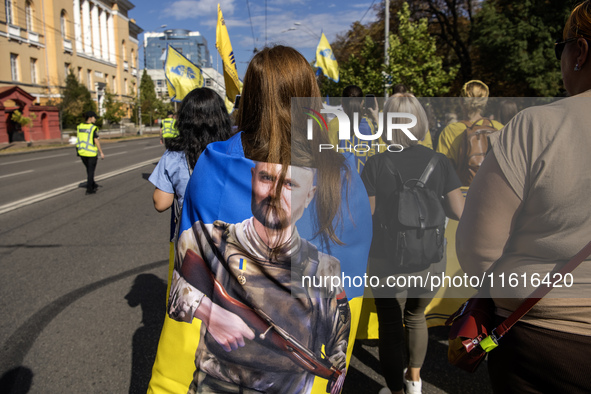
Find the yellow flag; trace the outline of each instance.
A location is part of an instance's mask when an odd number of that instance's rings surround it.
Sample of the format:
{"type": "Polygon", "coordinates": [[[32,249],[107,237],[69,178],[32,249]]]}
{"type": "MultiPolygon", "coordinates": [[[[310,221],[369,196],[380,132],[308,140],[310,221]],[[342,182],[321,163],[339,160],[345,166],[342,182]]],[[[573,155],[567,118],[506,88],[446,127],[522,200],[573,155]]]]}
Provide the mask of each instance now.
{"type": "Polygon", "coordinates": [[[242,86],[238,76],[235,57],[232,48],[230,40],[219,2],[218,4],[218,18],[216,30],[216,47],[222,59],[224,71],[224,77],[227,97],[233,104],[236,95],[240,94],[242,86]]]}
{"type": "Polygon", "coordinates": [[[322,71],[325,76],[334,81],[337,82],[339,81],[339,74],[337,61],[334,55],[326,36],[322,33],[320,41],[317,48],[316,55],[316,60],[315,67],[319,67],[322,71]]]}
{"type": "Polygon", "coordinates": [[[186,58],[172,46],[168,45],[165,66],[165,73],[169,95],[172,101],[180,102],[192,90],[203,86],[203,77],[200,68],[186,58]]]}

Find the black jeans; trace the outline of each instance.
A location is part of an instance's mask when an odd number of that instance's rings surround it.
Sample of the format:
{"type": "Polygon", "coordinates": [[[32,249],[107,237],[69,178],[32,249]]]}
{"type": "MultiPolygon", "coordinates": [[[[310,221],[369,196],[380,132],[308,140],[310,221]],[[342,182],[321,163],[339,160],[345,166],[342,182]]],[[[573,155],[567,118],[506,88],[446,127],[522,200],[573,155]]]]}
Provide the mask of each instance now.
{"type": "Polygon", "coordinates": [[[82,161],[86,167],[87,173],[87,192],[93,192],[95,188],[94,175],[98,160],[98,156],[91,157],[87,157],[81,156],[82,161]]]}

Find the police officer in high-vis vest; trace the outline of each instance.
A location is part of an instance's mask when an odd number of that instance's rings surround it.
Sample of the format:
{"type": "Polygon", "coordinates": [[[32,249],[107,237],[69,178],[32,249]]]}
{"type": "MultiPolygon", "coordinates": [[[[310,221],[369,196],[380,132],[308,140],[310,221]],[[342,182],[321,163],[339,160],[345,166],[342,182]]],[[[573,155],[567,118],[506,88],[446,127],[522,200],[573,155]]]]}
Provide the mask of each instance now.
{"type": "Polygon", "coordinates": [[[167,140],[173,138],[177,137],[179,134],[178,130],[176,127],[176,121],[174,113],[168,110],[167,117],[162,120],[161,129],[161,144],[164,143],[166,147],[167,140]]]}
{"type": "Polygon", "coordinates": [[[86,194],[95,194],[98,186],[94,181],[94,175],[98,159],[98,153],[100,153],[101,159],[104,159],[104,154],[101,149],[98,132],[98,127],[94,123],[97,117],[96,113],[92,111],[89,111],[84,114],[85,118],[85,122],[78,125],[77,128],[77,145],[76,143],[77,152],[85,166],[87,171],[87,187],[86,194]]]}

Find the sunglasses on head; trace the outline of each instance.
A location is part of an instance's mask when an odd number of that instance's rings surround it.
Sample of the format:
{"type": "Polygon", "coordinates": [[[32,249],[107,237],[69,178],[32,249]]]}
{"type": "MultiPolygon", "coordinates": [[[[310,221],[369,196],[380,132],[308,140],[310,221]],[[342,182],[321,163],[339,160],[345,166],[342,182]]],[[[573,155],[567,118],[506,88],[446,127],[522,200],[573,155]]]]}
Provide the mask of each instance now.
{"type": "Polygon", "coordinates": [[[564,49],[567,43],[578,40],[580,38],[582,38],[589,42],[586,37],[573,37],[567,39],[563,41],[556,41],[554,49],[555,49],[555,53],[557,60],[561,61],[561,57],[564,49]]]}

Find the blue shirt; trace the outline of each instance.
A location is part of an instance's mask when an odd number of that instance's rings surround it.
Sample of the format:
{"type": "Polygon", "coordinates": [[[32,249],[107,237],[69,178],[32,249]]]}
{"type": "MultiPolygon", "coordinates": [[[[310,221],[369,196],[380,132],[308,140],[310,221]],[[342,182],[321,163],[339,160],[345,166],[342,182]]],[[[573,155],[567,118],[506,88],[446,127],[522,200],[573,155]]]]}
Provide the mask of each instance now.
{"type": "Polygon", "coordinates": [[[190,174],[188,164],[184,152],[172,151],[166,150],[148,180],[157,188],[166,193],[174,194],[181,208],[183,204],[185,191],[190,178],[190,174]]]}

